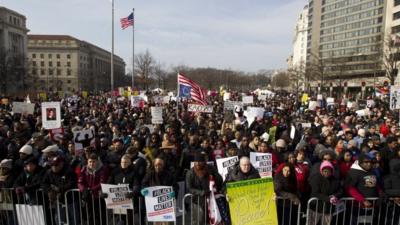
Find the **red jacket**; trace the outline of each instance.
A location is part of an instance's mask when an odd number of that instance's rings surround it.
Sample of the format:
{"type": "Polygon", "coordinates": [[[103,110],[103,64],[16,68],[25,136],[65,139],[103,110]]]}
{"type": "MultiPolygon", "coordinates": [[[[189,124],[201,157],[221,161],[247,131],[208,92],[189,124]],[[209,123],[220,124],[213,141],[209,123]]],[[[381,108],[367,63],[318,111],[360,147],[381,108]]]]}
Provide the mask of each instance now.
{"type": "Polygon", "coordinates": [[[353,163],[353,161],[349,162],[340,161],[338,164],[340,172],[340,178],[344,179],[347,175],[347,174],[349,171],[353,163]]]}
{"type": "MultiPolygon", "coordinates": [[[[296,176],[297,184],[298,191],[303,193],[309,190],[308,180],[309,172],[309,168],[307,164],[300,164],[296,163],[294,166],[296,176]]],[[[283,168],[285,165],[285,163],[281,163],[276,170],[275,174],[279,173],[283,168]]]]}
{"type": "Polygon", "coordinates": [[[78,179],[78,187],[81,192],[82,192],[87,188],[91,191],[94,197],[99,197],[99,195],[101,188],[101,183],[107,183],[108,178],[109,174],[109,170],[103,165],[101,165],[98,169],[91,173],[88,170],[86,165],[83,169],[82,169],[78,179]]]}

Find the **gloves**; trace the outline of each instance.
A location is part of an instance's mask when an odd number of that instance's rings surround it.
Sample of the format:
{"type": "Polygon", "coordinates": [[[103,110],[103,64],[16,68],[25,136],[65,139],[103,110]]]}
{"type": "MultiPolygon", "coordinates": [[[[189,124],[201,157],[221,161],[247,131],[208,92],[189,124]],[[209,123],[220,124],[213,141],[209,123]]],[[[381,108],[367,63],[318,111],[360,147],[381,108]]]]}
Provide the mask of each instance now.
{"type": "Polygon", "coordinates": [[[108,198],[108,194],[106,193],[101,192],[100,197],[100,198],[104,198],[102,199],[107,198],[108,198]]]}
{"type": "Polygon", "coordinates": [[[173,191],[169,193],[168,196],[170,198],[175,198],[175,192],[173,191]]]}
{"type": "Polygon", "coordinates": [[[133,192],[126,192],[125,194],[125,198],[132,199],[134,195],[133,192]]]}
{"type": "Polygon", "coordinates": [[[330,203],[334,205],[336,205],[338,203],[338,199],[334,196],[330,196],[330,203]]]}
{"type": "Polygon", "coordinates": [[[18,194],[19,195],[24,193],[25,192],[25,188],[23,187],[17,187],[15,190],[16,194],[18,194]]]}
{"type": "Polygon", "coordinates": [[[141,193],[143,196],[147,196],[148,194],[148,190],[147,189],[143,189],[142,188],[141,193]]]}

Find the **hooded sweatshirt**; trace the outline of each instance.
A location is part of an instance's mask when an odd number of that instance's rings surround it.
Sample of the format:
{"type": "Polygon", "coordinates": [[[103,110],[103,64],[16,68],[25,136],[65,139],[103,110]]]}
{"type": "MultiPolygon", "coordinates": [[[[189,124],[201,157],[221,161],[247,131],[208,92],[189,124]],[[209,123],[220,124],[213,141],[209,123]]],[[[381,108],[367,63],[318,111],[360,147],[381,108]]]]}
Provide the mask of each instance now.
{"type": "Polygon", "coordinates": [[[390,174],[385,177],[384,180],[384,191],[387,196],[392,197],[400,197],[400,159],[392,159],[390,162],[390,174]]]}
{"type": "Polygon", "coordinates": [[[83,192],[87,187],[93,193],[94,197],[98,197],[101,187],[101,183],[107,183],[109,172],[107,168],[102,164],[100,160],[99,159],[95,169],[91,170],[86,165],[82,170],[78,179],[78,187],[81,192],[83,192]]]}

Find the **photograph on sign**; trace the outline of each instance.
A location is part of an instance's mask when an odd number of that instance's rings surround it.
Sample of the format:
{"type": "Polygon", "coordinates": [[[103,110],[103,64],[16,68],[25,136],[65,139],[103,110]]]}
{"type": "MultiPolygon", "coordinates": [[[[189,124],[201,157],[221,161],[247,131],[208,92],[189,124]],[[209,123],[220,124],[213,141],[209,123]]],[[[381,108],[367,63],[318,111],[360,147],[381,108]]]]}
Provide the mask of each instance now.
{"type": "Polygon", "coordinates": [[[43,128],[48,129],[53,129],[60,128],[61,126],[61,113],[60,102],[44,102],[41,104],[42,116],[42,124],[43,128]]]}

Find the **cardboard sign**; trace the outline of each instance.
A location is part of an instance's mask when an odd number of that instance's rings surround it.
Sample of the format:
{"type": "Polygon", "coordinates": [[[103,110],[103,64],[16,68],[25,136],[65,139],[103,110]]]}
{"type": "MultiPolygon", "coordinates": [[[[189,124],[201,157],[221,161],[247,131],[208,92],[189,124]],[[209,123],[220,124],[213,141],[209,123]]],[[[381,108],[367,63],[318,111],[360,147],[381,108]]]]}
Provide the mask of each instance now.
{"type": "Polygon", "coordinates": [[[162,124],[163,122],[163,107],[151,107],[152,124],[162,124]]]}
{"type": "Polygon", "coordinates": [[[44,102],[41,104],[42,118],[42,124],[43,128],[48,129],[53,129],[60,128],[61,126],[61,111],[60,102],[44,102]]]}
{"type": "Polygon", "coordinates": [[[239,161],[238,156],[234,156],[234,157],[221,158],[216,160],[218,171],[219,173],[222,177],[225,182],[226,177],[230,170],[232,170],[238,161],[239,161]]]}
{"type": "Polygon", "coordinates": [[[78,153],[84,149],[82,148],[89,146],[91,141],[94,137],[95,136],[95,132],[94,128],[90,128],[90,129],[77,130],[73,131],[73,140],[75,144],[75,148],[76,154],[80,154],[78,153]]]}
{"type": "Polygon", "coordinates": [[[253,166],[258,170],[261,177],[261,178],[268,177],[272,177],[272,155],[268,153],[250,152],[250,161],[253,166]]]}
{"type": "Polygon", "coordinates": [[[170,186],[155,186],[146,188],[141,192],[146,192],[145,200],[147,220],[149,222],[173,222],[176,220],[175,211],[175,203],[174,199],[171,194],[173,192],[173,188],[170,186]]]}
{"type": "Polygon", "coordinates": [[[106,193],[108,197],[106,199],[105,197],[106,207],[109,209],[118,209],[116,208],[123,209],[133,209],[133,203],[132,199],[125,198],[126,193],[130,192],[129,191],[129,184],[109,185],[111,184],[101,184],[101,188],[103,193],[106,193]]]}
{"type": "Polygon", "coordinates": [[[400,87],[398,86],[391,86],[390,91],[390,109],[392,110],[396,109],[400,109],[400,87]]]}
{"type": "Polygon", "coordinates": [[[13,113],[17,113],[26,115],[35,113],[34,112],[35,104],[22,102],[13,102],[13,106],[12,109],[13,113]]]}
{"type": "Polygon", "coordinates": [[[211,105],[200,105],[192,104],[188,104],[188,111],[191,112],[197,112],[208,113],[212,113],[213,111],[213,106],[211,105]]]}

